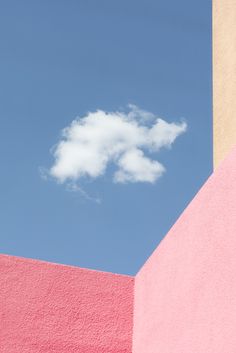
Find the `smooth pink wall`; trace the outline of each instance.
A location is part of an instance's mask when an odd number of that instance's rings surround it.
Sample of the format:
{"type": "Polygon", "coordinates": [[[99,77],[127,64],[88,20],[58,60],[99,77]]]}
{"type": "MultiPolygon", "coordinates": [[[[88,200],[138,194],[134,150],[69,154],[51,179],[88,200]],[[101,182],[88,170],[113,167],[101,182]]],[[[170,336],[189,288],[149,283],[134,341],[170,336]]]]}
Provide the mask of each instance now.
{"type": "Polygon", "coordinates": [[[0,353],[121,353],[131,353],[132,340],[133,298],[133,289],[134,281],[132,277],[112,274],[59,265],[2,255],[0,259],[0,353]]]}
{"type": "Polygon", "coordinates": [[[236,347],[236,149],[210,178],[162,242],[137,275],[135,282],[134,336],[133,343],[133,353],[236,353],[236,347]]]}

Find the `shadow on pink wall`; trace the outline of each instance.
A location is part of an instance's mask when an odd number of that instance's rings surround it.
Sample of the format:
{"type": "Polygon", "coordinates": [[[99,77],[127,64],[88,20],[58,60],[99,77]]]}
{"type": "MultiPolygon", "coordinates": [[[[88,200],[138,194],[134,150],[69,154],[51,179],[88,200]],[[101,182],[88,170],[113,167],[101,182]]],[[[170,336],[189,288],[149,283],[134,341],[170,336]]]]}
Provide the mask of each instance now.
{"type": "Polygon", "coordinates": [[[89,270],[8,256],[0,256],[0,353],[121,353],[130,353],[132,344],[133,292],[134,278],[89,270]]]}

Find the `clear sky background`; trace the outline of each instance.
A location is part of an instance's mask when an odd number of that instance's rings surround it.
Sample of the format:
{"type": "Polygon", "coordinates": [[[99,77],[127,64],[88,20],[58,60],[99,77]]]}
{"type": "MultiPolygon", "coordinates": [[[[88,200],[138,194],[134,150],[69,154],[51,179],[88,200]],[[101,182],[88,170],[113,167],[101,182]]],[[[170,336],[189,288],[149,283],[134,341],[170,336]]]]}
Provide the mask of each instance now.
{"type": "Polygon", "coordinates": [[[210,174],[212,169],[211,29],[211,1],[207,0],[92,0],[67,0],[35,1],[0,0],[0,151],[1,156],[0,191],[0,249],[2,253],[127,274],[135,274],[150,255],[210,174]],[[130,102],[170,122],[179,122],[183,117],[188,125],[188,130],[176,140],[171,150],[162,149],[155,158],[165,166],[166,172],[155,184],[143,183],[114,184],[109,172],[99,178],[85,181],[83,186],[88,194],[101,198],[101,203],[86,199],[81,193],[69,190],[65,184],[60,185],[52,179],[44,180],[41,170],[52,166],[54,160],[51,149],[60,139],[61,130],[70,124],[78,116],[83,117],[87,112],[96,110],[113,111],[124,109],[130,102]]]}

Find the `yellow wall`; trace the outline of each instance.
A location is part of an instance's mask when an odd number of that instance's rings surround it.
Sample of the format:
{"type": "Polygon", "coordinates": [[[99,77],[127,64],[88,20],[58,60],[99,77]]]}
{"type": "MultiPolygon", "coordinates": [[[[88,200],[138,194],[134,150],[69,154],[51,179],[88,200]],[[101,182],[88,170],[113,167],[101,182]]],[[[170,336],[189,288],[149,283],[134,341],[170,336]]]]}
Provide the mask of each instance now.
{"type": "Polygon", "coordinates": [[[217,167],[219,163],[223,160],[233,146],[236,145],[236,0],[213,0],[213,92],[214,136],[214,167],[217,167]]]}

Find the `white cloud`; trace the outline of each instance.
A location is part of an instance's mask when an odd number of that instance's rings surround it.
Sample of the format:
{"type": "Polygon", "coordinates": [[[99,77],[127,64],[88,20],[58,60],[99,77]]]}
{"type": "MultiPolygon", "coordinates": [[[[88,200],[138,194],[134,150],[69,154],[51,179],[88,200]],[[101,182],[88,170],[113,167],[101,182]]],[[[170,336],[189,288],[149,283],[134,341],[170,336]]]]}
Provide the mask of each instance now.
{"type": "Polygon", "coordinates": [[[119,111],[115,112],[107,112],[100,110],[95,112],[91,112],[84,116],[73,121],[70,126],[63,130],[61,140],[56,146],[53,153],[54,157],[54,163],[49,172],[49,174],[61,183],[68,182],[77,182],[84,177],[89,177],[93,179],[104,175],[109,164],[115,165],[117,169],[112,180],[117,183],[138,182],[146,182],[153,183],[164,173],[165,169],[163,165],[156,160],[150,158],[150,154],[154,155],[162,148],[170,148],[178,136],[186,131],[187,126],[185,122],[175,123],[169,123],[159,118],[155,118],[154,114],[140,109],[134,105],[130,105],[127,113],[119,111]]]}
{"type": "Polygon", "coordinates": [[[135,148],[124,153],[118,161],[118,165],[119,169],[114,176],[114,181],[119,183],[132,182],[148,182],[153,183],[164,173],[165,169],[162,164],[157,161],[150,160],[149,158],[145,157],[143,151],[135,148]]]}

